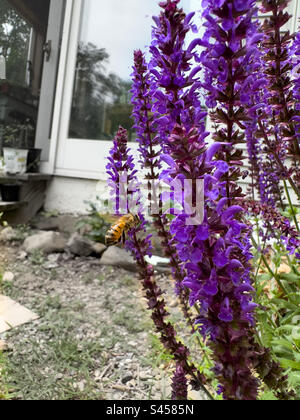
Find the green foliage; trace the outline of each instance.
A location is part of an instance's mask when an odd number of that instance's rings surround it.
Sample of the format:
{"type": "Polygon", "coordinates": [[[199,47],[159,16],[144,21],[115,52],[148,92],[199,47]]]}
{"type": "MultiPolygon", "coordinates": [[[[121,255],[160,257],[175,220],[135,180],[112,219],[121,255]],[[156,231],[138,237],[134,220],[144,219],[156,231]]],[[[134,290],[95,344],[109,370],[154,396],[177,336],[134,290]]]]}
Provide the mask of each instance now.
{"type": "MultiPolygon", "coordinates": [[[[272,246],[275,253],[266,264],[261,265],[262,260],[260,251],[256,251],[256,262],[260,261],[261,272],[256,275],[256,279],[257,302],[260,308],[257,310],[258,322],[258,336],[262,345],[271,349],[274,357],[287,372],[290,387],[296,391],[298,398],[300,398],[300,295],[299,291],[300,281],[300,276],[299,265],[295,259],[290,257],[285,250],[283,244],[279,241],[272,246]],[[287,272],[282,273],[280,269],[283,263],[287,272]]],[[[271,396],[268,393],[261,398],[266,399],[271,396]]]]}
{"type": "Polygon", "coordinates": [[[87,234],[88,237],[94,241],[97,242],[105,243],[105,237],[107,230],[111,227],[111,223],[105,215],[101,214],[98,209],[96,204],[89,202],[89,216],[79,221],[76,226],[78,230],[79,229],[88,226],[90,227],[90,231],[87,234]]]}
{"type": "Polygon", "coordinates": [[[174,356],[167,350],[165,348],[162,344],[158,336],[150,332],[149,337],[151,349],[151,353],[149,356],[149,360],[152,364],[153,368],[157,368],[158,367],[162,364],[167,364],[171,363],[174,359],[174,356]]]}
{"type": "Polygon", "coordinates": [[[8,400],[12,398],[11,390],[7,384],[7,370],[6,372],[7,361],[2,351],[0,351],[0,400],[8,400]]]}
{"type": "Polygon", "coordinates": [[[33,250],[29,257],[30,262],[35,265],[40,266],[45,263],[45,257],[44,253],[40,250],[33,250]]]}
{"type": "Polygon", "coordinates": [[[203,339],[203,338],[199,332],[200,331],[196,331],[191,337],[189,344],[189,349],[193,342],[196,346],[201,348],[201,354],[200,361],[198,361],[197,366],[198,370],[206,377],[210,384],[214,392],[213,394],[214,400],[223,400],[222,396],[218,394],[218,389],[219,383],[217,379],[216,381],[215,375],[213,371],[214,366],[214,362],[212,357],[214,352],[212,350],[203,339]]]}
{"type": "Polygon", "coordinates": [[[263,401],[272,401],[277,400],[277,399],[272,391],[264,391],[260,396],[260,398],[259,399],[263,401]]]}

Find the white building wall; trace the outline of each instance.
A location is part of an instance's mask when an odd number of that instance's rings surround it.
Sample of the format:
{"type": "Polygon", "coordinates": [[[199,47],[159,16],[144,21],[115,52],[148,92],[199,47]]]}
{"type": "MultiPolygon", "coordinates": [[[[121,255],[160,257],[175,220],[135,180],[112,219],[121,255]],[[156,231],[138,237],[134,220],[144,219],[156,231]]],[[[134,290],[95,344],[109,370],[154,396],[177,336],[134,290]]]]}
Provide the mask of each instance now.
{"type": "Polygon", "coordinates": [[[95,202],[97,195],[103,198],[107,190],[107,186],[105,182],[100,182],[93,180],[55,176],[49,184],[47,191],[47,196],[44,208],[47,211],[56,211],[63,214],[87,214],[88,205],[85,201],[90,201],[95,202]]]}

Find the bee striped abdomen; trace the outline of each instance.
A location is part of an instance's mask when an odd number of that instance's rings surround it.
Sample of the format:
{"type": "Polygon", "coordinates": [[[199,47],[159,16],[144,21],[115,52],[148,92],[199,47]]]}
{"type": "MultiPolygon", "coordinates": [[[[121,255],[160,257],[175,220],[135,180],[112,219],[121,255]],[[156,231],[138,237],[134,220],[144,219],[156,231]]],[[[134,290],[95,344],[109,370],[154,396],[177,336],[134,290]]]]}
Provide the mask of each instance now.
{"type": "Polygon", "coordinates": [[[109,246],[114,245],[120,242],[122,236],[123,230],[122,226],[118,225],[113,225],[109,230],[106,235],[106,244],[109,246]]]}
{"type": "Polygon", "coordinates": [[[114,224],[108,231],[106,235],[105,240],[107,246],[110,246],[118,244],[121,240],[125,238],[125,233],[129,230],[138,225],[140,221],[139,220],[138,216],[133,216],[131,213],[120,218],[117,223],[114,224]]]}

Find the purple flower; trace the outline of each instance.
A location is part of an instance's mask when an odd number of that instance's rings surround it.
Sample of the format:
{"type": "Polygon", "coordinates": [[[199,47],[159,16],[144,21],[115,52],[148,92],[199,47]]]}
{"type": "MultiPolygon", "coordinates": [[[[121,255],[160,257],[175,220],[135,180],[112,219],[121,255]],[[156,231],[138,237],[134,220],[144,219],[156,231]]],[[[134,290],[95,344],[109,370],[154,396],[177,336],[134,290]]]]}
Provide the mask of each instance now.
{"type": "Polygon", "coordinates": [[[198,227],[196,231],[196,238],[201,241],[204,241],[208,239],[210,234],[209,233],[209,227],[206,225],[202,225],[198,227]]]}
{"type": "Polygon", "coordinates": [[[188,398],[188,386],[187,381],[186,374],[182,366],[178,363],[177,362],[176,369],[172,381],[172,400],[187,400],[188,398]]]}
{"type": "Polygon", "coordinates": [[[228,259],[226,255],[225,243],[223,239],[221,238],[219,238],[214,246],[213,253],[214,257],[213,258],[214,263],[218,268],[222,268],[228,263],[228,259]]]}
{"type": "Polygon", "coordinates": [[[229,299],[227,298],[226,297],[222,304],[218,316],[219,319],[224,322],[229,323],[233,321],[233,312],[231,308],[230,307],[229,299]]]}
{"type": "MultiPolygon", "coordinates": [[[[250,103],[250,96],[246,88],[248,79],[251,75],[251,65],[256,56],[256,43],[262,38],[255,35],[255,25],[251,22],[256,13],[254,0],[244,1],[220,0],[207,0],[203,2],[206,32],[203,39],[204,50],[201,54],[200,61],[204,68],[204,80],[202,84],[207,99],[205,104],[214,111],[212,118],[219,128],[214,136],[215,144],[206,154],[203,148],[199,166],[205,162],[209,169],[205,171],[195,171],[188,158],[183,169],[180,165],[179,154],[170,143],[170,153],[178,168],[170,169],[170,175],[176,177],[175,173],[184,170],[187,176],[203,177],[205,186],[205,218],[208,228],[197,227],[189,234],[196,239],[188,242],[201,244],[202,259],[197,264],[199,273],[197,278],[197,268],[186,264],[187,278],[185,282],[191,289],[190,299],[200,307],[200,315],[197,322],[203,335],[210,338],[219,379],[226,399],[256,399],[259,382],[252,376],[251,369],[242,367],[248,365],[251,352],[251,343],[253,339],[251,330],[254,323],[254,310],[252,281],[250,275],[251,268],[250,263],[251,257],[248,227],[243,221],[243,209],[239,204],[242,198],[241,189],[235,182],[244,175],[240,170],[242,163],[242,155],[237,146],[243,141],[243,135],[238,132],[236,127],[242,128],[247,120],[246,111],[241,105],[250,103]],[[237,357],[234,361],[226,355],[232,354],[232,344],[233,340],[237,357]],[[242,48],[241,44],[250,38],[248,50],[242,48]],[[239,383],[238,387],[233,387],[232,382],[239,383]],[[244,369],[244,374],[240,376],[240,369],[244,369]],[[231,339],[228,349],[226,342],[231,339]],[[227,372],[231,372],[230,379],[227,372]]],[[[184,155],[183,149],[181,155],[182,159],[184,155]]]]}
{"type": "Polygon", "coordinates": [[[154,99],[153,110],[165,116],[159,122],[159,135],[163,145],[176,123],[182,123],[188,130],[198,125],[201,131],[204,127],[204,118],[199,118],[201,106],[199,87],[199,76],[200,66],[192,68],[192,60],[198,56],[194,49],[203,42],[198,39],[194,39],[189,45],[185,45],[188,33],[193,31],[193,24],[192,19],[195,13],[191,13],[187,17],[184,13],[177,5],[179,2],[170,1],[159,4],[164,9],[159,17],[154,18],[155,25],[153,29],[153,38],[150,50],[152,57],[150,64],[151,72],[154,77],[154,82],[157,90],[152,95],[154,99]]]}
{"type": "Polygon", "coordinates": [[[108,176],[108,181],[115,204],[115,213],[118,214],[127,213],[132,210],[129,207],[131,202],[138,202],[139,185],[136,175],[137,172],[134,166],[134,157],[130,154],[130,150],[128,147],[128,137],[127,132],[124,128],[120,127],[114,139],[113,146],[110,151],[110,155],[107,159],[108,163],[106,167],[106,171],[108,176]]]}

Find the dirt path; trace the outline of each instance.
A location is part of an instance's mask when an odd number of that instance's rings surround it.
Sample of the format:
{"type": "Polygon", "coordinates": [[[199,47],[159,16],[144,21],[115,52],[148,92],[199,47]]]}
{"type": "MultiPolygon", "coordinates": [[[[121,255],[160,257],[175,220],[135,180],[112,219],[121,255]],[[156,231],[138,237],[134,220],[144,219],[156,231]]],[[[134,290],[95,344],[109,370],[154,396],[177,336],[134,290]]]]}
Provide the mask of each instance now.
{"type": "Polygon", "coordinates": [[[38,320],[10,331],[0,337],[8,342],[9,349],[7,356],[7,380],[12,388],[14,398],[24,400],[57,399],[164,399],[169,397],[170,391],[166,371],[156,368],[168,362],[168,357],[163,351],[157,338],[151,334],[153,328],[136,276],[123,270],[100,266],[95,258],[72,258],[66,254],[56,254],[46,257],[38,253],[25,257],[18,243],[1,247],[1,264],[4,270],[14,273],[14,281],[2,284],[2,292],[41,316],[38,320]]]}

